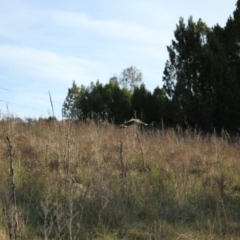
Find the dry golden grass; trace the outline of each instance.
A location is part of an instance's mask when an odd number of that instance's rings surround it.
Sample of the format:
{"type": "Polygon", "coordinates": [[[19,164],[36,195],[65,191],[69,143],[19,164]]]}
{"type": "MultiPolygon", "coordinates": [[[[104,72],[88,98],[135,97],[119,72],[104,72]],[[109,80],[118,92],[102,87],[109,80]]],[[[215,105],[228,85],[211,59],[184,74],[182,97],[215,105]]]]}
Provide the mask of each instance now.
{"type": "Polygon", "coordinates": [[[22,239],[239,239],[240,227],[239,207],[240,187],[239,163],[240,155],[239,139],[235,137],[234,142],[224,131],[221,136],[211,135],[203,135],[190,130],[170,129],[165,131],[145,132],[136,132],[132,129],[119,129],[113,125],[101,126],[90,125],[82,123],[47,121],[30,121],[26,123],[9,117],[0,121],[0,198],[2,210],[0,237],[6,238],[9,227],[8,223],[11,216],[9,209],[12,190],[9,181],[9,162],[8,147],[6,143],[6,135],[10,138],[12,144],[14,176],[18,215],[18,228],[15,235],[22,239]]]}

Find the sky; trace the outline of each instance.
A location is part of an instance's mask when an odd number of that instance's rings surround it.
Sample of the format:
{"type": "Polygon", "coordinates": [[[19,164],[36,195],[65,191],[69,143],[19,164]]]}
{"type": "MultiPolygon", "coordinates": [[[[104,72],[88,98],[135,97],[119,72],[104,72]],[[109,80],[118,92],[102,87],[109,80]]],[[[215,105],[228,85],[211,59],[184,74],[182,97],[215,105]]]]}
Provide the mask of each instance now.
{"type": "Polygon", "coordinates": [[[171,45],[179,18],[183,17],[186,23],[191,15],[196,22],[200,17],[210,28],[217,24],[223,27],[236,8],[236,0],[167,0],[85,0],[0,0],[0,118],[9,114],[23,119],[28,118],[47,118],[52,115],[50,96],[53,104],[54,114],[58,119],[62,119],[62,105],[74,80],[78,86],[89,86],[91,82],[99,81],[104,84],[108,82],[111,77],[120,75],[123,70],[131,66],[137,67],[143,73],[143,81],[150,92],[158,86],[163,87],[162,77],[165,65],[168,58],[167,46],[171,45]]]}

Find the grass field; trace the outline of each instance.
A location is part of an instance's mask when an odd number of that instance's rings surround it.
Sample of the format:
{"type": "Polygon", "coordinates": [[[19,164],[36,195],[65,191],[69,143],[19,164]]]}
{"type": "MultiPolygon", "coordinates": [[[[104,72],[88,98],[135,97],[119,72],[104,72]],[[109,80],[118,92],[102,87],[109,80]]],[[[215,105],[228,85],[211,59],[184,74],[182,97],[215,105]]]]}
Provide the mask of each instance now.
{"type": "Polygon", "coordinates": [[[181,128],[156,131],[136,132],[133,128],[119,129],[113,125],[99,126],[91,124],[49,121],[33,121],[23,122],[18,119],[4,117],[0,123],[0,239],[72,239],[181,239],[240,239],[240,140],[236,136],[233,140],[224,130],[220,136],[214,134],[205,135],[189,129],[182,132],[181,128]]]}

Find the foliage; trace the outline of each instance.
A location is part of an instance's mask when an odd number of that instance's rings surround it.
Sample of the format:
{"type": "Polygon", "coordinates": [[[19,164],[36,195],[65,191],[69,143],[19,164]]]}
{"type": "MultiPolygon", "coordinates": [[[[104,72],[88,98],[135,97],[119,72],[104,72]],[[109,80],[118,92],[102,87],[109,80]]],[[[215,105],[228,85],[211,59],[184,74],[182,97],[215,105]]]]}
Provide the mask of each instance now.
{"type": "Polygon", "coordinates": [[[203,94],[200,91],[201,82],[200,81],[201,71],[203,62],[202,62],[207,35],[209,30],[205,23],[200,20],[195,24],[191,16],[188,21],[187,27],[181,17],[175,33],[176,40],[173,40],[171,46],[167,47],[169,54],[169,61],[167,61],[164,73],[163,82],[164,80],[164,88],[170,99],[178,106],[177,117],[181,124],[192,125],[197,121],[199,114],[200,108],[199,104],[203,94]]]}
{"type": "Polygon", "coordinates": [[[130,66],[129,68],[124,69],[118,81],[119,85],[123,88],[127,88],[127,89],[131,90],[131,92],[142,83],[143,75],[142,77],[142,72],[135,67],[134,66],[130,66]]]}
{"type": "Polygon", "coordinates": [[[236,3],[236,9],[228,20],[224,28],[217,25],[210,29],[200,18],[196,23],[191,16],[186,23],[181,17],[174,33],[175,40],[167,47],[169,58],[166,62],[163,74],[163,88],[156,87],[152,92],[146,89],[143,79],[141,71],[132,66],[123,70],[119,78],[115,77],[111,78],[108,83],[104,85],[99,82],[91,83],[89,87],[83,86],[79,87],[73,82],[72,88],[68,89],[68,94],[63,106],[63,117],[76,121],[80,119],[121,123],[132,117],[138,118],[148,123],[155,122],[155,126],[162,127],[165,125],[174,127],[178,125],[185,128],[191,127],[200,129],[206,132],[220,132],[223,128],[233,133],[239,129],[240,109],[240,0],[236,3]]]}
{"type": "Polygon", "coordinates": [[[84,85],[83,87],[82,85],[80,89],[76,84],[75,81],[73,81],[72,88],[68,89],[68,94],[64,102],[63,107],[62,113],[64,117],[74,120],[81,118],[82,114],[82,109],[83,108],[79,107],[79,101],[84,98],[85,89],[84,85]]]}
{"type": "Polygon", "coordinates": [[[204,131],[212,131],[216,128],[219,132],[222,128],[234,131],[238,128],[238,120],[240,116],[239,100],[239,65],[240,61],[239,48],[239,35],[238,22],[239,8],[234,13],[234,20],[230,17],[224,30],[218,25],[211,29],[200,19],[195,23],[192,17],[188,18],[187,26],[181,17],[174,33],[175,37],[171,45],[167,47],[169,54],[169,59],[166,63],[163,77],[164,85],[163,87],[171,103],[171,111],[175,111],[171,118],[175,120],[175,124],[179,124],[183,126],[189,126],[193,127],[197,126],[204,131]]]}
{"type": "MultiPolygon", "coordinates": [[[[72,88],[68,90],[68,95],[63,105],[63,116],[68,119],[74,120],[82,120],[93,119],[99,121],[103,121],[121,123],[135,115],[144,120],[151,122],[156,114],[154,106],[152,105],[156,96],[152,94],[146,89],[144,83],[139,87],[135,86],[133,92],[126,88],[120,88],[118,82],[114,79],[110,79],[108,83],[104,85],[97,81],[96,84],[91,83],[89,87],[77,87],[74,81],[72,88]],[[153,108],[148,108],[151,104],[153,108]]],[[[159,90],[161,93],[161,97],[158,97],[158,103],[164,100],[164,91],[159,90]]],[[[161,112],[159,116],[163,116],[161,112]]]]}

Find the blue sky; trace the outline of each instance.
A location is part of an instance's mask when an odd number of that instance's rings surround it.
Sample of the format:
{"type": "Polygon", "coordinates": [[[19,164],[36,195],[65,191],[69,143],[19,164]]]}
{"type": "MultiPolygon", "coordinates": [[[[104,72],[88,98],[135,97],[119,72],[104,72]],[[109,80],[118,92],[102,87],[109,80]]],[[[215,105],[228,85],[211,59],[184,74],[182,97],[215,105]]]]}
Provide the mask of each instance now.
{"type": "Polygon", "coordinates": [[[136,66],[143,74],[143,80],[148,90],[152,90],[158,86],[162,87],[162,74],[168,55],[166,48],[174,37],[173,33],[181,16],[186,22],[190,15],[196,22],[200,17],[210,28],[218,23],[222,28],[235,9],[237,0],[174,0],[90,0],[86,1],[78,0],[0,0],[0,111],[4,114],[8,112],[18,117],[29,118],[48,117],[51,110],[49,98],[49,92],[51,93],[55,114],[59,118],[61,118],[61,109],[68,90],[72,85],[74,79],[79,86],[82,84],[88,86],[90,82],[98,79],[104,84],[113,76],[118,76],[122,70],[130,66],[136,66]]]}

